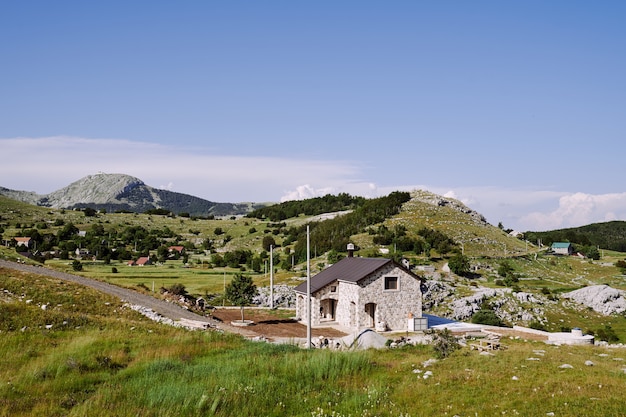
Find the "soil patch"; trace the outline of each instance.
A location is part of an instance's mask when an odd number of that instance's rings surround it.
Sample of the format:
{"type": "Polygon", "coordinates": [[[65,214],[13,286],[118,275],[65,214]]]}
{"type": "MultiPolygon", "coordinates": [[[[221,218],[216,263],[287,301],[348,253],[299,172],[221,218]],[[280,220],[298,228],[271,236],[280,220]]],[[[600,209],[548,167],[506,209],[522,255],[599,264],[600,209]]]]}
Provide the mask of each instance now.
{"type": "MultiPolygon", "coordinates": [[[[244,314],[245,320],[251,320],[255,323],[245,327],[246,332],[251,332],[259,336],[263,336],[269,339],[278,338],[307,338],[307,327],[291,318],[282,318],[271,312],[265,310],[251,309],[245,309],[244,314]]],[[[213,311],[212,317],[229,326],[232,321],[241,320],[241,311],[238,309],[222,309],[218,308],[213,311]]],[[[330,338],[340,338],[347,334],[333,328],[327,328],[313,328],[311,332],[312,337],[317,337],[322,336],[330,338]]]]}

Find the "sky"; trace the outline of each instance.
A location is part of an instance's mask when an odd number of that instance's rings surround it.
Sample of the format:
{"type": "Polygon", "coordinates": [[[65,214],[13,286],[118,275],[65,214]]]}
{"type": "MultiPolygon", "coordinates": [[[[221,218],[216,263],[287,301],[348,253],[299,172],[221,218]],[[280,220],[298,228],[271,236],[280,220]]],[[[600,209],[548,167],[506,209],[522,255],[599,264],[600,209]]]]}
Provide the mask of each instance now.
{"type": "Polygon", "coordinates": [[[103,172],[133,175],[151,186],[197,196],[215,202],[276,202],[342,193],[375,198],[397,190],[422,189],[457,199],[484,215],[491,224],[521,231],[542,231],[626,219],[626,191],[622,179],[626,124],[626,1],[368,1],[105,1],[2,1],[0,12],[0,187],[48,194],[85,176],[103,172]]]}

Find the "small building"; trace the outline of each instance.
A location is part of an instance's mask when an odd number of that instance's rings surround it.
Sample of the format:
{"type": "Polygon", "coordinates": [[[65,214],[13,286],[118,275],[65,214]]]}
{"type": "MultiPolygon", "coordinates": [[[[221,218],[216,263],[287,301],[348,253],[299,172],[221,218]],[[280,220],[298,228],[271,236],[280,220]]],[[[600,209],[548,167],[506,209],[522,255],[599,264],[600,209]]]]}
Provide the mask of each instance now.
{"type": "Polygon", "coordinates": [[[17,246],[25,246],[23,247],[29,248],[32,241],[31,237],[15,237],[16,245],[17,246]]]}
{"type": "Polygon", "coordinates": [[[183,255],[185,251],[185,250],[184,246],[172,246],[168,247],[168,253],[170,254],[183,255]]]}
{"type": "Polygon", "coordinates": [[[150,257],[141,257],[134,261],[132,260],[128,262],[128,265],[131,266],[140,266],[151,265],[152,262],[151,261],[150,257]]]}
{"type": "MultiPolygon", "coordinates": [[[[349,250],[349,256],[332,265],[311,278],[311,325],[316,326],[327,324],[331,325],[335,324],[352,331],[358,331],[368,328],[377,330],[412,331],[427,328],[426,318],[422,318],[422,296],[419,277],[403,266],[388,258],[367,258],[353,257],[349,250]],[[416,327],[415,320],[419,321],[416,327]]],[[[307,282],[296,287],[296,314],[300,321],[308,323],[307,298],[307,282]]]]}
{"type": "Polygon", "coordinates": [[[569,256],[573,254],[573,247],[571,243],[567,242],[554,242],[551,247],[552,252],[557,255],[564,255],[569,256]]]}

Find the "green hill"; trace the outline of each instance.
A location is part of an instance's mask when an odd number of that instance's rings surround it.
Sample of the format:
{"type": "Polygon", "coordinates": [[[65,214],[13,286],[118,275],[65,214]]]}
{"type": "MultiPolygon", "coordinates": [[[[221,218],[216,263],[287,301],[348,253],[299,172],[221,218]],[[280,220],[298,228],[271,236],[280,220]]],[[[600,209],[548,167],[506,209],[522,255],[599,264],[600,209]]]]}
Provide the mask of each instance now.
{"type": "Polygon", "coordinates": [[[560,229],[542,232],[525,232],[526,239],[536,242],[539,240],[545,245],[549,246],[554,242],[569,242],[582,247],[587,246],[595,246],[604,249],[622,252],[626,252],[626,222],[622,221],[609,221],[611,222],[597,223],[574,228],[560,229]]]}

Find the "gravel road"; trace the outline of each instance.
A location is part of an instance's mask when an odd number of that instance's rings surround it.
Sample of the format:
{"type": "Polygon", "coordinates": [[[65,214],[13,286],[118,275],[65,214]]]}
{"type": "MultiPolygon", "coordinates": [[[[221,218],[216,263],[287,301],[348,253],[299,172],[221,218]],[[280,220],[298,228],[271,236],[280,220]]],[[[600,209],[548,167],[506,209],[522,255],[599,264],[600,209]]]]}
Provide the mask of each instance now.
{"type": "Polygon", "coordinates": [[[143,294],[127,289],[103,282],[38,266],[33,266],[4,260],[0,260],[0,267],[17,270],[29,273],[47,276],[75,283],[96,289],[101,292],[112,295],[133,306],[140,306],[152,310],[162,316],[176,322],[183,320],[190,320],[205,323],[210,327],[219,329],[234,333],[238,333],[248,337],[253,337],[255,334],[239,328],[215,321],[207,317],[201,316],[172,303],[157,299],[151,296],[143,294]]]}

